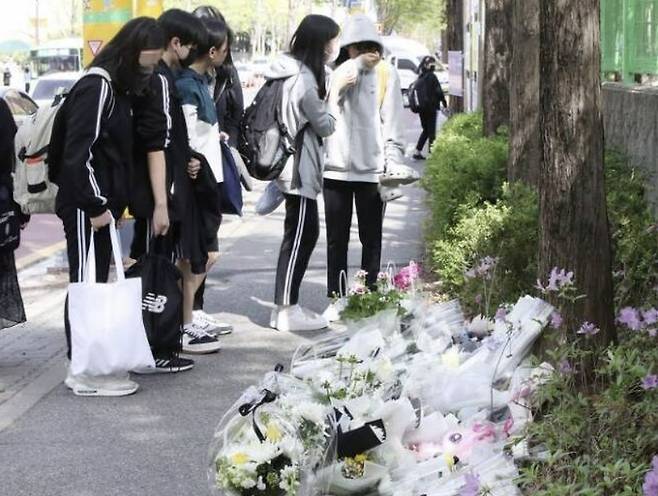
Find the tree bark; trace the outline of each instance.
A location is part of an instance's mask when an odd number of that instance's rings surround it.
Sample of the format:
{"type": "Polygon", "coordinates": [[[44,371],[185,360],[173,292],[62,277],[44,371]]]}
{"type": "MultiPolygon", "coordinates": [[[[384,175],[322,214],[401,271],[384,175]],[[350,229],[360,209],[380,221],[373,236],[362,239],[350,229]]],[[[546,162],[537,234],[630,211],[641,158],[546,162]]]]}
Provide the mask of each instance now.
{"type": "Polygon", "coordinates": [[[512,0],[486,0],[484,54],[484,71],[482,104],[483,108],[483,128],[485,136],[491,136],[497,133],[500,126],[509,125],[510,113],[510,69],[512,53],[512,0]]]}
{"type": "MultiPolygon", "coordinates": [[[[448,51],[461,51],[463,54],[464,46],[464,34],[463,19],[464,15],[463,8],[463,0],[446,0],[446,17],[448,25],[448,51]]],[[[464,112],[464,98],[450,95],[449,100],[450,109],[453,113],[464,112]]]]}
{"type": "Polygon", "coordinates": [[[537,186],[542,158],[540,128],[540,19],[540,0],[513,0],[512,37],[512,52],[510,90],[510,128],[508,174],[508,181],[521,181],[532,186],[537,186]]]}
{"type": "Polygon", "coordinates": [[[540,183],[540,274],[548,274],[553,266],[573,270],[579,294],[585,294],[585,298],[568,307],[563,315],[569,339],[575,339],[577,330],[585,320],[594,324],[601,330],[596,336],[578,341],[587,349],[615,341],[611,255],[604,180],[604,156],[601,105],[599,0],[541,0],[540,78],[541,111],[540,124],[543,153],[540,183]]]}

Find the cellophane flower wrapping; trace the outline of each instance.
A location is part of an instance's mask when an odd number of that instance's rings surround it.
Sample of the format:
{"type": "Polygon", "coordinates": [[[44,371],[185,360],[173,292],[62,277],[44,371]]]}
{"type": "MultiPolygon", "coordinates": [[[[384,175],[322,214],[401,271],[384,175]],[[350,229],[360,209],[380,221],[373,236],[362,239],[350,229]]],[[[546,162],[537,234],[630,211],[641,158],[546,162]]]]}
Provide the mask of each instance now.
{"type": "Polygon", "coordinates": [[[212,453],[215,486],[228,495],[318,495],[455,496],[464,494],[506,496],[521,494],[513,481],[519,475],[509,449],[522,440],[523,428],[531,419],[530,408],[532,392],[551,370],[549,366],[533,367],[527,358],[532,345],[550,319],[553,307],[538,298],[522,297],[512,309],[493,320],[480,317],[466,321],[458,301],[435,303],[415,294],[404,302],[404,313],[392,308],[366,319],[349,323],[345,331],[298,348],[290,366],[291,376],[276,375],[277,400],[257,408],[256,419],[266,430],[271,423],[276,435],[263,443],[254,435],[251,419],[237,413],[241,403],[253,402],[266,384],[248,391],[227,415],[218,429],[221,441],[212,453]],[[270,492],[272,485],[258,479],[276,472],[279,492],[270,492]],[[300,427],[310,419],[315,427],[310,436],[300,427]],[[283,469],[273,468],[271,460],[288,463],[283,469]],[[281,479],[291,481],[281,486],[281,479]]]}

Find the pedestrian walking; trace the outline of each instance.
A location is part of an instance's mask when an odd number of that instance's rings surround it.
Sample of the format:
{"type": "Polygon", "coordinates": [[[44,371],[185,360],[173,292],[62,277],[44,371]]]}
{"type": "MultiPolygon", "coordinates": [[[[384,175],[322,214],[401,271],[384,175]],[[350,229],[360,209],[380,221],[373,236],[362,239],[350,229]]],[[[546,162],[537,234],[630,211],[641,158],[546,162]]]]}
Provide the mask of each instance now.
{"type": "MultiPolygon", "coordinates": [[[[206,204],[201,208],[201,216],[208,255],[206,274],[218,259],[219,253],[218,231],[221,224],[222,218],[219,208],[221,201],[221,190],[220,185],[223,181],[222,158],[219,127],[215,105],[210,92],[208,74],[211,70],[223,63],[226,57],[231,33],[225,23],[216,19],[202,19],[205,30],[205,36],[199,40],[190,66],[182,71],[176,83],[181,99],[191,148],[202,157],[207,165],[206,172],[200,180],[210,181],[209,187],[211,192],[206,204]]],[[[192,332],[203,332],[215,338],[206,321],[199,322],[198,317],[195,322],[191,304],[185,313],[185,328],[192,332]]],[[[185,289],[192,291],[190,301],[193,302],[195,294],[205,278],[205,273],[195,285],[185,289]]],[[[226,331],[226,327],[215,332],[226,331]]]]}
{"type": "Polygon", "coordinates": [[[27,65],[26,65],[23,70],[25,88],[25,92],[29,94],[31,86],[32,75],[31,68],[27,65]]]}
{"type": "Polygon", "coordinates": [[[447,102],[439,81],[435,73],[436,69],[436,59],[431,56],[425,56],[421,62],[418,70],[419,76],[413,87],[412,91],[413,95],[409,95],[414,101],[413,109],[419,114],[422,128],[422,132],[419,138],[416,148],[416,152],[413,157],[416,160],[425,160],[425,156],[421,155],[427,141],[429,144],[428,149],[430,152],[436,137],[436,132],[437,114],[441,107],[447,109],[447,102]]]}
{"type": "MultiPolygon", "coordinates": [[[[348,249],[354,203],[356,206],[360,240],[362,247],[361,268],[367,272],[367,285],[372,288],[376,283],[381,263],[382,236],[384,205],[379,185],[380,177],[385,170],[404,161],[403,132],[401,128],[403,108],[399,78],[392,66],[382,59],[383,44],[375,26],[369,18],[361,14],[348,19],[341,40],[341,53],[333,74],[329,100],[331,113],[336,117],[336,131],[327,141],[327,158],[324,175],[324,201],[327,236],[327,295],[333,298],[348,288],[340,288],[341,271],[348,272],[348,249]]],[[[323,315],[330,321],[338,320],[338,309],[331,303],[323,315]]]]}
{"type": "MultiPolygon", "coordinates": [[[[226,58],[221,64],[212,68],[209,73],[210,79],[210,89],[215,105],[220,133],[220,137],[233,148],[237,148],[241,121],[244,110],[244,102],[242,88],[237,70],[233,64],[231,49],[232,37],[230,35],[226,58]]],[[[206,279],[204,280],[195,294],[194,309],[194,322],[207,331],[223,335],[230,334],[233,328],[230,324],[221,321],[204,311],[206,279]]],[[[194,15],[202,19],[214,19],[223,22],[228,26],[228,22],[219,10],[213,6],[201,6],[192,11],[194,15]]]]}
{"type": "MultiPolygon", "coordinates": [[[[135,125],[134,170],[130,207],[135,218],[135,232],[130,257],[136,259],[148,252],[153,238],[161,236],[166,254],[177,261],[183,277],[183,287],[195,286],[205,273],[208,258],[199,208],[194,191],[194,181],[198,174],[199,161],[193,158],[180,99],[176,88],[174,71],[180,71],[188,62],[189,54],[196,45],[199,33],[205,33],[205,28],[199,19],[179,9],[171,9],[162,14],[158,21],[165,34],[166,48],[151,80],[148,93],[135,97],[133,104],[135,125]]],[[[195,362],[167,350],[153,349],[156,368],[153,372],[169,373],[190,370],[195,362]]],[[[217,341],[203,333],[194,334],[192,330],[182,336],[182,351],[188,353],[210,353],[218,350],[217,341]]],[[[189,316],[192,290],[184,292],[183,305],[189,316]]]]}
{"type": "Polygon", "coordinates": [[[291,137],[297,137],[296,142],[301,144],[294,155],[289,159],[276,184],[284,194],[286,211],[283,237],[278,260],[275,288],[275,305],[271,319],[271,327],[287,331],[301,331],[323,329],[329,324],[322,316],[300,307],[298,303],[300,287],[319,235],[319,223],[317,197],[322,189],[322,174],[324,166],[323,140],[334,132],[335,120],[328,110],[326,101],[327,91],[326,64],[335,60],[338,53],[339,26],[329,17],[318,15],[309,15],[303,19],[292,38],[289,53],[279,56],[266,73],[266,80],[285,79],[282,91],[282,121],[291,137]]]}
{"type": "Polygon", "coordinates": [[[8,87],[11,83],[11,79],[12,75],[9,66],[5,66],[3,74],[3,82],[4,86],[8,87]]]}
{"type": "MultiPolygon", "coordinates": [[[[69,278],[72,283],[83,280],[90,239],[90,232],[93,227],[96,258],[96,281],[107,282],[112,251],[109,226],[115,219],[119,219],[129,203],[131,157],[133,153],[133,122],[130,95],[144,93],[163,52],[165,34],[154,19],[142,17],[129,21],[105,47],[91,63],[91,70],[74,85],[59,112],[52,135],[61,137],[62,143],[55,143],[55,149],[60,149],[56,212],[64,224],[69,264],[69,278]]],[[[137,391],[139,385],[129,379],[128,374],[92,377],[72,374],[70,370],[65,383],[78,396],[125,396],[137,391]]],[[[69,359],[71,356],[71,339],[67,304],[65,310],[65,325],[69,359]]]]}
{"type": "Polygon", "coordinates": [[[23,215],[19,207],[13,200],[12,174],[14,161],[14,139],[17,129],[14,119],[6,102],[0,98],[0,330],[9,327],[25,322],[26,318],[15,266],[15,251],[18,247],[20,242],[20,230],[24,228],[30,217],[23,215]]]}

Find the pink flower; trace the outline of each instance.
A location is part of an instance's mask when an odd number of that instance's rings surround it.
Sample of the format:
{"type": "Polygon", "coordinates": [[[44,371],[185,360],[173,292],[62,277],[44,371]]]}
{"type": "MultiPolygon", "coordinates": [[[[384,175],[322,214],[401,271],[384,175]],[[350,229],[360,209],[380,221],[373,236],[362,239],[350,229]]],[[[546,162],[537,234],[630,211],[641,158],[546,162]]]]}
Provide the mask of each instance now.
{"type": "Polygon", "coordinates": [[[356,280],[365,280],[367,277],[368,273],[364,270],[360,270],[355,273],[354,278],[356,280]]]}
{"type": "Polygon", "coordinates": [[[658,388],[658,375],[654,374],[650,375],[648,375],[642,379],[642,382],[641,387],[645,390],[652,390],[658,388]]]}
{"type": "Polygon", "coordinates": [[[415,281],[419,278],[420,272],[420,268],[415,262],[411,261],[408,266],[402,268],[399,272],[393,279],[393,283],[396,288],[403,291],[409,289],[413,283],[415,281]]]}
{"type": "Polygon", "coordinates": [[[551,314],[551,318],[550,323],[551,327],[555,329],[559,329],[562,325],[563,323],[563,319],[561,315],[556,311],[551,314]]]}
{"type": "Polygon", "coordinates": [[[558,267],[554,267],[551,271],[547,285],[543,287],[542,281],[538,279],[535,287],[545,294],[551,292],[557,292],[566,287],[572,286],[574,283],[574,274],[572,271],[568,272],[564,269],[559,269],[558,267]]]}
{"type": "Polygon", "coordinates": [[[637,309],[630,307],[624,307],[619,313],[617,320],[620,324],[624,325],[630,329],[636,331],[640,330],[642,328],[642,324],[639,311],[637,309]]]}
{"type": "Polygon", "coordinates": [[[593,336],[599,333],[600,329],[595,326],[595,325],[589,322],[584,322],[581,326],[579,330],[578,329],[577,334],[585,335],[589,337],[593,336]]]}
{"type": "Polygon", "coordinates": [[[507,315],[507,310],[503,307],[502,307],[498,309],[495,315],[495,320],[505,320],[507,315]]]}
{"type": "Polygon", "coordinates": [[[363,285],[359,284],[353,286],[350,291],[352,295],[363,295],[367,293],[368,291],[367,287],[363,285]]]}

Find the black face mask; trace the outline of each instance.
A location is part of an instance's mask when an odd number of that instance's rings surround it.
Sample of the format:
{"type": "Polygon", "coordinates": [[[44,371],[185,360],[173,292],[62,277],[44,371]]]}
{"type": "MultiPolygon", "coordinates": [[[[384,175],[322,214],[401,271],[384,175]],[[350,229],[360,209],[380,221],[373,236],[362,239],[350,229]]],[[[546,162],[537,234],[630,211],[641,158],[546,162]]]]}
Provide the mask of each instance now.
{"type": "Polygon", "coordinates": [[[185,68],[190,66],[196,60],[198,51],[197,52],[197,48],[191,48],[188,55],[185,59],[179,59],[181,66],[185,68]]]}

